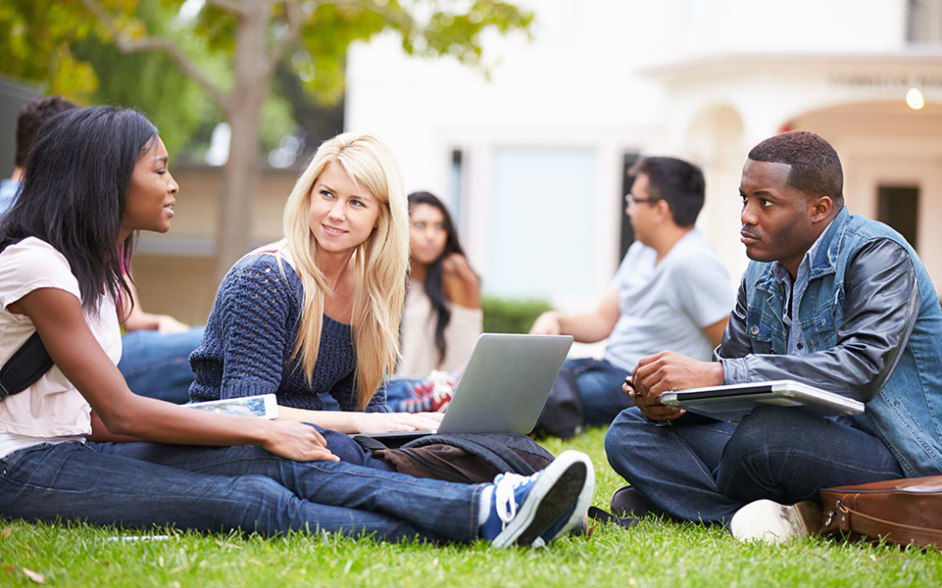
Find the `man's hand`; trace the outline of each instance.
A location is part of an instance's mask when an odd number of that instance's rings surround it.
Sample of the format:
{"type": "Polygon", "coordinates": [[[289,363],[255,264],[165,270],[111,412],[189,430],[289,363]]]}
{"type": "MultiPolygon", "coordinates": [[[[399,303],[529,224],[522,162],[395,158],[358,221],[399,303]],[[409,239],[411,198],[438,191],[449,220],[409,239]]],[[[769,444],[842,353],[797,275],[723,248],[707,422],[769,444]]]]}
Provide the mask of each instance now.
{"type": "Polygon", "coordinates": [[[723,385],[723,369],[721,364],[695,360],[673,351],[665,351],[639,360],[633,374],[633,386],[649,398],[659,398],[661,393],[667,391],[719,385],[723,385]]]}
{"type": "Polygon", "coordinates": [[[561,328],[558,314],[554,311],[548,311],[540,315],[535,321],[530,330],[530,334],[545,335],[557,335],[561,334],[561,328]]]}
{"type": "Polygon", "coordinates": [[[630,381],[626,380],[621,389],[630,397],[634,399],[636,405],[645,417],[652,420],[665,421],[674,420],[684,415],[686,411],[678,407],[664,405],[659,402],[659,395],[653,398],[650,398],[638,392],[630,381]]]}
{"type": "Polygon", "coordinates": [[[664,405],[659,401],[662,392],[723,384],[723,372],[721,364],[694,360],[676,352],[666,351],[642,359],[638,362],[631,379],[624,384],[623,391],[635,400],[635,404],[648,419],[665,421],[674,420],[686,413],[682,408],[664,405]]]}

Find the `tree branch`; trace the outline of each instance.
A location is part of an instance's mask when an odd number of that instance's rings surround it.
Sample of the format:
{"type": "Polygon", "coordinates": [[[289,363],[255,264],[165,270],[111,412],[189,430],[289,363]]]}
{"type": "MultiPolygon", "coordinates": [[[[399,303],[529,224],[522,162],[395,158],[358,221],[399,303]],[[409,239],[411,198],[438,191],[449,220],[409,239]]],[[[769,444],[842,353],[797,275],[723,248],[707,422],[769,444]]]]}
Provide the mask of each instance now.
{"type": "Polygon", "coordinates": [[[288,28],[283,37],[280,38],[274,46],[271,52],[269,61],[271,69],[275,68],[290,46],[296,42],[299,36],[304,20],[301,8],[297,3],[290,0],[284,2],[285,13],[288,24],[288,28]]]}
{"type": "Polygon", "coordinates": [[[414,20],[408,12],[396,12],[369,0],[317,0],[317,6],[327,5],[344,6],[354,7],[373,12],[392,22],[394,22],[406,28],[412,28],[415,24],[414,20]]]}
{"type": "Polygon", "coordinates": [[[98,20],[114,38],[115,45],[123,52],[128,53],[146,51],[153,51],[162,52],[170,57],[184,73],[198,83],[210,96],[221,110],[227,111],[230,100],[220,87],[210,80],[179,48],[170,38],[144,37],[137,39],[129,39],[118,25],[113,16],[96,0],[81,0],[85,7],[95,15],[98,20]]]}
{"type": "Polygon", "coordinates": [[[232,0],[206,0],[206,3],[231,12],[241,16],[245,14],[246,10],[244,5],[232,0]]]}

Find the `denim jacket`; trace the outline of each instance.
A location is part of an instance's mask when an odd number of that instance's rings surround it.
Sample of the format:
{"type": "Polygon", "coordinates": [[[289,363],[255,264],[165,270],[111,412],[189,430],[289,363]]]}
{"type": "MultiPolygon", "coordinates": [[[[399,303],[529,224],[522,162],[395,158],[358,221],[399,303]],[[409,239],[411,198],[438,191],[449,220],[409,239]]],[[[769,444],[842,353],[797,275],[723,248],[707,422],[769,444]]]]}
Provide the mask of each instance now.
{"type": "Polygon", "coordinates": [[[845,208],[839,212],[811,257],[810,276],[793,321],[799,321],[808,355],[786,355],[788,333],[782,317],[788,293],[774,274],[772,263],[751,262],[741,283],[737,303],[716,356],[723,364],[726,384],[766,380],[793,379],[866,402],[866,413],[853,417],[854,425],[880,438],[896,457],[908,477],[942,474],[942,313],[936,292],[922,263],[903,237],[882,223],[849,214],[845,208]]]}

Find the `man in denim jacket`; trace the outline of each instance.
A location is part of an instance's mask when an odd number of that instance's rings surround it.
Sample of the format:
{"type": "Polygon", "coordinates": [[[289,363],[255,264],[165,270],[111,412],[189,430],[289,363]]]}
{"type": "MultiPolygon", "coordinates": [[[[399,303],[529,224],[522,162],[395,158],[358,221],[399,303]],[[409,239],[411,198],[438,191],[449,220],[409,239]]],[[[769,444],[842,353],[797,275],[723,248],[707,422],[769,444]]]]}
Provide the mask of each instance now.
{"type": "Polygon", "coordinates": [[[922,262],[904,238],[884,224],[847,213],[842,193],[843,175],[837,152],[822,138],[810,132],[788,132],[763,141],[750,152],[741,177],[741,240],[750,259],[722,344],[716,349],[714,362],[702,362],[668,351],[641,360],[626,393],[635,398],[637,408],[627,409],[615,420],[605,440],[609,463],[632,485],[615,492],[612,508],[623,514],[656,511],[684,520],[727,523],[737,538],[777,541],[806,534],[816,515],[813,500],[821,488],[896,478],[942,474],[942,308],[922,262]],[[824,418],[791,408],[764,406],[754,409],[738,426],[701,417],[659,403],[660,394],[667,390],[792,378],[866,403],[866,413],[852,417],[824,418]]]}

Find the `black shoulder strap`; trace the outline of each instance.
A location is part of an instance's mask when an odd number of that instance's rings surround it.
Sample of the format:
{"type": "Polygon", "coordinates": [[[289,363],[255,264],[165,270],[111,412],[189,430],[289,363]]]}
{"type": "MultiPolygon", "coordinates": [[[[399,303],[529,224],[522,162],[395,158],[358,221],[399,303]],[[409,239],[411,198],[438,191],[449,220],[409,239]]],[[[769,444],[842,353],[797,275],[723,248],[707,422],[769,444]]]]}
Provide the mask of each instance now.
{"type": "Polygon", "coordinates": [[[385,443],[366,434],[356,434],[351,438],[357,443],[366,451],[377,451],[386,449],[390,449],[385,443]]]}
{"type": "Polygon", "coordinates": [[[612,523],[626,529],[629,529],[639,523],[640,519],[632,517],[619,517],[613,514],[593,506],[590,506],[588,510],[588,517],[599,522],[612,523]]]}
{"type": "Polygon", "coordinates": [[[32,335],[10,358],[0,370],[0,400],[23,391],[38,380],[52,368],[53,363],[37,332],[32,335]]]}

